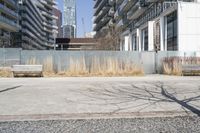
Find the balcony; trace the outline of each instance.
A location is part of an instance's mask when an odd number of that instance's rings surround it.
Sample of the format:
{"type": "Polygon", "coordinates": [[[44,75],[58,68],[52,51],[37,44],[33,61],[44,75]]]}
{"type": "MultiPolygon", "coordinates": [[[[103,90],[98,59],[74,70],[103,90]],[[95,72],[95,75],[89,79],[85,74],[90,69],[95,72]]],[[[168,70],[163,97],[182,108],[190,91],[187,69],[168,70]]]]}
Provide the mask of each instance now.
{"type": "Polygon", "coordinates": [[[123,14],[127,12],[134,4],[133,0],[124,0],[123,2],[119,7],[119,14],[123,14]]]}
{"type": "Polygon", "coordinates": [[[109,16],[113,17],[115,13],[114,7],[110,8],[109,13],[108,11],[109,16]]]}
{"type": "Polygon", "coordinates": [[[164,11],[169,8],[177,7],[178,5],[178,3],[176,2],[164,2],[163,5],[163,11],[164,11]]]}
{"type": "Polygon", "coordinates": [[[96,24],[93,24],[92,27],[93,30],[96,26],[96,24]]]}
{"type": "Polygon", "coordinates": [[[119,23],[116,24],[117,27],[119,27],[123,26],[123,21],[121,20],[117,22],[119,23]]]}
{"type": "Polygon", "coordinates": [[[51,29],[47,29],[49,28],[44,27],[44,31],[48,32],[52,34],[53,34],[53,30],[51,29]]]}
{"type": "Polygon", "coordinates": [[[1,16],[0,17],[0,22],[1,20],[0,26],[1,28],[5,28],[11,31],[11,32],[15,32],[19,30],[20,28],[20,26],[18,24],[11,20],[5,17],[1,16]]]}
{"type": "Polygon", "coordinates": [[[55,0],[46,0],[47,4],[52,5],[56,5],[57,3],[56,4],[55,0]]]}
{"type": "Polygon", "coordinates": [[[108,0],[108,2],[110,6],[114,6],[115,2],[115,0],[108,0]]]}
{"type": "Polygon", "coordinates": [[[14,11],[5,6],[6,5],[0,4],[0,9],[3,11],[5,11],[3,12],[11,17],[13,17],[17,19],[18,17],[18,13],[17,13],[14,11]]]}
{"type": "Polygon", "coordinates": [[[39,32],[42,34],[44,34],[42,30],[40,30],[44,27],[42,27],[42,23],[36,19],[35,20],[34,16],[31,15],[33,14],[29,14],[29,15],[25,13],[22,13],[22,19],[23,17],[22,26],[25,26],[25,24],[30,23],[33,25],[30,27],[33,27],[39,32]]]}
{"type": "Polygon", "coordinates": [[[168,13],[170,10],[170,12],[174,10],[177,10],[178,4],[177,2],[164,2],[160,3],[152,4],[152,5],[148,7],[148,9],[143,12],[145,13],[143,13],[136,18],[138,20],[134,22],[134,26],[137,27],[146,23],[149,21],[150,21],[155,18],[160,16],[161,14],[164,15],[168,13]]]}
{"type": "Polygon", "coordinates": [[[21,13],[21,17],[24,17],[24,19],[27,19],[28,16],[29,19],[27,20],[31,20],[33,21],[37,24],[37,28],[38,26],[41,30],[42,26],[42,23],[43,19],[41,14],[39,12],[35,12],[33,8],[35,7],[31,6],[31,4],[27,4],[27,6],[20,7],[22,8],[20,9],[24,12],[21,13]]]}
{"type": "Polygon", "coordinates": [[[103,17],[101,21],[94,27],[94,31],[98,31],[108,23],[111,18],[107,15],[104,17],[103,17]]]}
{"type": "Polygon", "coordinates": [[[47,24],[46,26],[46,24],[43,26],[49,30],[58,30],[58,27],[55,25],[49,25],[47,24]]]}
{"type": "Polygon", "coordinates": [[[44,11],[40,11],[43,13],[41,14],[51,19],[57,19],[59,18],[55,16],[44,11]]]}
{"type": "Polygon", "coordinates": [[[122,0],[116,0],[116,4],[119,5],[124,1],[122,0]]]}
{"type": "Polygon", "coordinates": [[[111,19],[108,24],[110,26],[114,26],[114,24],[113,19],[111,19]]]}
{"type": "Polygon", "coordinates": [[[0,34],[0,39],[7,40],[11,39],[10,38],[10,35],[9,34],[4,32],[5,33],[0,34]]]}
{"type": "Polygon", "coordinates": [[[40,0],[41,3],[50,9],[53,9],[53,6],[51,4],[44,0],[40,0]]]}
{"type": "Polygon", "coordinates": [[[32,33],[36,34],[38,37],[39,38],[41,38],[41,40],[45,40],[44,35],[45,37],[44,31],[43,33],[40,29],[38,32],[38,30],[33,27],[35,26],[30,25],[28,22],[24,21],[23,20],[22,25],[28,27],[30,31],[31,29],[32,33]]]}
{"type": "Polygon", "coordinates": [[[102,18],[104,16],[108,13],[109,9],[109,8],[110,7],[107,6],[103,7],[103,8],[99,13],[94,20],[95,23],[98,23],[102,18]]]}
{"type": "Polygon", "coordinates": [[[51,27],[57,31],[55,32],[59,32],[56,30],[58,30],[58,26],[54,25],[51,27]]]}
{"type": "Polygon", "coordinates": [[[27,43],[23,44],[26,45],[33,45],[42,50],[46,49],[40,45],[42,44],[38,44],[37,42],[34,42],[36,41],[26,36],[22,36],[22,40],[27,43]]]}
{"type": "Polygon", "coordinates": [[[146,0],[147,3],[153,3],[158,1],[160,0],[146,0]]]}
{"type": "Polygon", "coordinates": [[[46,39],[44,40],[43,40],[40,38],[38,38],[37,34],[34,33],[29,30],[25,29],[22,29],[22,33],[25,34],[22,36],[26,35],[24,36],[29,36],[34,40],[38,42],[39,44],[43,44],[44,43],[46,39]]]}
{"type": "Polygon", "coordinates": [[[119,13],[119,10],[117,10],[114,15],[114,19],[117,20],[121,17],[119,13]]]}
{"type": "Polygon", "coordinates": [[[17,9],[17,2],[13,0],[5,0],[5,2],[14,8],[17,9]]]}
{"type": "Polygon", "coordinates": [[[94,15],[97,16],[104,6],[106,6],[106,5],[108,1],[109,0],[102,0],[97,7],[96,6],[94,13],[95,11],[94,15]]]}
{"type": "Polygon", "coordinates": [[[127,14],[127,18],[130,20],[133,20],[137,18],[144,13],[147,8],[145,7],[141,7],[138,1],[130,10],[127,14]]]}
{"type": "Polygon", "coordinates": [[[102,0],[93,0],[96,1],[95,6],[94,4],[94,8],[97,8],[99,4],[101,1],[102,0]]]}

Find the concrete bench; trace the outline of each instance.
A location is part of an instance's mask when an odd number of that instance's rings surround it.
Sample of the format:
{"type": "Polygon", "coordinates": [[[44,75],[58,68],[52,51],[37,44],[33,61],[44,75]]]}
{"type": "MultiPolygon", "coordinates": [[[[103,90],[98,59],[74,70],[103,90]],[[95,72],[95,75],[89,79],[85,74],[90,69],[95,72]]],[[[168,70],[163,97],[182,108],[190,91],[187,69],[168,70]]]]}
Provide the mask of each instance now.
{"type": "Polygon", "coordinates": [[[13,65],[12,68],[13,76],[16,77],[41,77],[43,76],[42,71],[43,73],[43,66],[41,65],[13,65]]]}
{"type": "Polygon", "coordinates": [[[189,64],[187,65],[182,65],[182,74],[185,76],[200,76],[200,65],[193,64],[189,64]]]}

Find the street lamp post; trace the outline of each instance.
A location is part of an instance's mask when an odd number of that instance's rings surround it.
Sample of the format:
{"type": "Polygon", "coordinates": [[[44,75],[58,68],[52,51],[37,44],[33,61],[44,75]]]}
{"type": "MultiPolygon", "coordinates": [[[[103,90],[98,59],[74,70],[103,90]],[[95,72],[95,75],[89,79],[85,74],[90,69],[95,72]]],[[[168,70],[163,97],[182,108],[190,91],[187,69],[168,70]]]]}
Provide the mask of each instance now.
{"type": "Polygon", "coordinates": [[[56,50],[56,38],[57,34],[56,31],[53,31],[54,43],[54,50],[56,50]]]}

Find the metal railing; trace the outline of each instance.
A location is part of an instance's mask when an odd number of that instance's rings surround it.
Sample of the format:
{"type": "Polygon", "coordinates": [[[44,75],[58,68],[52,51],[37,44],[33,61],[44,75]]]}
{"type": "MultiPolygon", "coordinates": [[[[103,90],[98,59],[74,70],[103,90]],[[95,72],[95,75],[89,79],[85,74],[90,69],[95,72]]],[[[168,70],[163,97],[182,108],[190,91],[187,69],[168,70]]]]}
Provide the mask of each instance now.
{"type": "Polygon", "coordinates": [[[10,14],[16,17],[18,17],[18,13],[17,13],[14,11],[10,9],[4,5],[0,3],[0,8],[8,12],[8,14],[10,14]]]}
{"type": "Polygon", "coordinates": [[[1,16],[0,17],[0,21],[10,25],[16,28],[20,28],[20,26],[16,23],[13,21],[8,19],[8,18],[1,16]]]}

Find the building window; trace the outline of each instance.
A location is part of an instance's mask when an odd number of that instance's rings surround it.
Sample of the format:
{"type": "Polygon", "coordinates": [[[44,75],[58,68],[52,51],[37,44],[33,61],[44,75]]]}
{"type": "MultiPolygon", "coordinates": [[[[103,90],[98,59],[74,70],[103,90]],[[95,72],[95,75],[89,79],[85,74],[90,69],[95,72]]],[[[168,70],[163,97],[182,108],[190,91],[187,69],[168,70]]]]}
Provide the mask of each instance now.
{"type": "Polygon", "coordinates": [[[132,37],[132,49],[133,51],[137,51],[137,39],[135,38],[137,38],[136,34],[133,34],[132,37]]]}
{"type": "Polygon", "coordinates": [[[176,11],[172,13],[167,16],[167,50],[170,51],[174,51],[178,50],[177,37],[177,13],[176,11]]]}
{"type": "Polygon", "coordinates": [[[125,40],[123,39],[121,43],[121,50],[124,51],[125,49],[125,40]]]}
{"type": "Polygon", "coordinates": [[[160,51],[160,21],[156,22],[154,24],[154,34],[155,32],[154,39],[154,50],[156,51],[160,51]]]}
{"type": "Polygon", "coordinates": [[[148,27],[142,30],[142,50],[147,51],[148,51],[148,27]]]}

